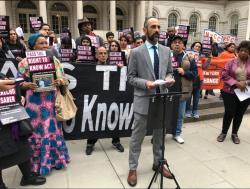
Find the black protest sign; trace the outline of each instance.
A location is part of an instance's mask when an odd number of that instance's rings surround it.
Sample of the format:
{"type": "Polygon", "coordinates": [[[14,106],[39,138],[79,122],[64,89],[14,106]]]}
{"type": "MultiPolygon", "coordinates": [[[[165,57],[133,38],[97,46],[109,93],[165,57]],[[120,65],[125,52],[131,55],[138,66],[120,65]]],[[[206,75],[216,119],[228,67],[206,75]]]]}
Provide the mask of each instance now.
{"type": "Polygon", "coordinates": [[[77,46],[77,60],[80,61],[95,61],[95,47],[85,46],[77,46]]]}
{"type": "Polygon", "coordinates": [[[1,37],[5,38],[6,39],[8,38],[8,34],[10,29],[9,20],[9,16],[0,16],[0,33],[1,37]]]}
{"type": "Polygon", "coordinates": [[[164,43],[168,36],[168,33],[165,31],[160,31],[159,39],[159,43],[161,44],[165,44],[164,43]]]}
{"type": "Polygon", "coordinates": [[[54,83],[55,75],[55,66],[53,61],[50,56],[46,56],[46,51],[27,51],[26,54],[28,65],[30,75],[32,82],[37,84],[38,88],[35,91],[37,92],[50,91],[55,89],[54,83]]]}
{"type": "Polygon", "coordinates": [[[61,58],[61,62],[72,62],[73,56],[73,49],[60,49],[61,58]]]}
{"type": "Polygon", "coordinates": [[[0,91],[0,121],[2,125],[5,125],[16,122],[21,120],[28,119],[29,117],[23,106],[22,107],[19,103],[20,97],[20,93],[16,92],[21,89],[19,87],[15,88],[5,91],[0,91]]]}
{"type": "Polygon", "coordinates": [[[30,24],[31,28],[31,33],[38,32],[40,28],[43,23],[43,18],[41,17],[29,17],[30,24]]]}
{"type": "Polygon", "coordinates": [[[211,38],[208,36],[204,36],[202,42],[202,55],[207,57],[208,56],[211,54],[212,48],[211,38]]]}
{"type": "Polygon", "coordinates": [[[125,65],[126,61],[125,56],[125,52],[109,52],[109,61],[108,61],[110,65],[118,65],[120,64],[125,65]]]}

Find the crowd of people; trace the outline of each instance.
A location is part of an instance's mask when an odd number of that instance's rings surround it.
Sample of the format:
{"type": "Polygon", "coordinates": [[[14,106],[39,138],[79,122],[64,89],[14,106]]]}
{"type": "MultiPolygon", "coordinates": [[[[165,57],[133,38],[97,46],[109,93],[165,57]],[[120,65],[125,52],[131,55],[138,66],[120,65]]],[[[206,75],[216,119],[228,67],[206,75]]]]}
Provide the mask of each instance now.
{"type": "MultiPolygon", "coordinates": [[[[174,110],[177,116],[176,129],[173,139],[180,144],[185,143],[182,135],[183,117],[199,119],[198,107],[200,98],[202,97],[203,71],[207,69],[214,57],[220,57],[229,60],[222,72],[222,79],[225,85],[221,90],[221,97],[224,103],[225,110],[223,119],[222,130],[217,139],[218,143],[224,141],[233,119],[232,140],[236,145],[240,143],[238,132],[244,114],[250,102],[250,98],[241,102],[236,95],[234,90],[246,91],[250,83],[250,41],[242,41],[238,46],[234,43],[219,45],[213,41],[211,53],[206,57],[202,56],[203,49],[200,41],[195,42],[188,48],[185,40],[180,36],[176,34],[175,27],[168,27],[168,37],[161,45],[158,41],[160,30],[159,20],[152,17],[146,19],[143,27],[144,35],[130,32],[120,35],[117,41],[113,32],[106,32],[106,40],[94,33],[90,22],[86,17],[78,23],[78,27],[80,36],[74,41],[69,28],[63,28],[64,37],[58,37],[52,32],[48,24],[42,24],[38,32],[30,35],[27,45],[14,29],[10,29],[8,39],[0,38],[0,57],[1,63],[10,58],[15,60],[18,64],[18,76],[25,80],[21,84],[22,94],[25,98],[24,106],[30,117],[30,123],[33,129],[31,136],[13,139],[12,134],[16,124],[7,127],[0,125],[0,189],[6,188],[2,178],[2,170],[14,165],[18,165],[23,175],[21,186],[45,184],[46,180],[44,176],[50,174],[53,169],[59,170],[66,167],[70,160],[68,150],[63,135],[62,122],[56,120],[55,113],[55,99],[60,87],[67,84],[61,61],[61,49],[73,49],[71,61],[78,63],[86,62],[78,58],[78,46],[89,47],[93,58],[92,63],[104,65],[109,64],[110,52],[121,52],[123,63],[118,62],[117,67],[128,66],[128,81],[134,88],[134,125],[131,137],[129,151],[129,172],[127,181],[132,186],[137,185],[137,166],[143,140],[146,134],[146,125],[148,110],[148,98],[142,96],[158,92],[164,92],[166,87],[171,91],[181,91],[189,93],[181,95],[178,108],[174,110]],[[30,78],[29,67],[25,51],[46,50],[53,58],[56,74],[56,78],[54,82],[55,91],[36,92],[37,84],[32,82],[30,78]],[[172,82],[164,86],[158,86],[153,81],[159,79],[166,80],[173,77],[172,82]],[[186,53],[187,48],[199,54],[198,60],[191,54],[186,53]],[[91,40],[91,36],[95,36],[95,41],[91,40]]],[[[154,129],[152,138],[154,158],[152,170],[156,170],[161,156],[161,130],[154,129]]],[[[1,91],[16,87],[12,80],[8,80],[5,76],[1,76],[0,85],[1,91]]],[[[85,151],[86,155],[92,155],[97,138],[88,138],[85,151]]],[[[112,146],[120,152],[125,152],[119,137],[112,137],[112,146]]],[[[173,179],[173,175],[164,167],[162,174],[167,178],[173,179]]],[[[208,94],[213,94],[213,91],[206,90],[204,99],[208,99],[208,94]]]]}

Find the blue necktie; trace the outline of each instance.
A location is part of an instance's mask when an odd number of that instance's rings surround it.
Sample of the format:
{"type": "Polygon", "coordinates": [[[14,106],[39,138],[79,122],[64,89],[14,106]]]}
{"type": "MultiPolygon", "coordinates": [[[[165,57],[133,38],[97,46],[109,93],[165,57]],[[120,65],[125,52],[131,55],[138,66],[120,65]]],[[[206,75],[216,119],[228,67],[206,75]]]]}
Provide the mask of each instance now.
{"type": "Polygon", "coordinates": [[[154,44],[152,47],[154,50],[154,68],[155,78],[158,79],[159,79],[159,57],[156,50],[157,48],[154,44]]]}
{"type": "MultiPolygon", "coordinates": [[[[156,80],[159,79],[159,57],[156,50],[157,48],[154,44],[152,47],[154,50],[154,71],[156,80]]],[[[158,93],[160,93],[160,90],[158,86],[156,89],[157,94],[158,93]]]]}

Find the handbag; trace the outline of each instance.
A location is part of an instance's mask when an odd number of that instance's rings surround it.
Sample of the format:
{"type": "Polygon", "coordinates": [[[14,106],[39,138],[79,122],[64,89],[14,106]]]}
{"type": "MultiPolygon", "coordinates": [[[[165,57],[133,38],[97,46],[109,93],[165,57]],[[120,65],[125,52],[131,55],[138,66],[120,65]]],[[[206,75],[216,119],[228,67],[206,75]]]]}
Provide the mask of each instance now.
{"type": "Polygon", "coordinates": [[[33,130],[33,128],[30,123],[29,120],[21,120],[19,123],[19,134],[22,138],[22,136],[28,137],[32,134],[33,130]]]}
{"type": "Polygon", "coordinates": [[[74,98],[70,91],[69,91],[68,87],[65,87],[64,93],[63,95],[59,89],[56,98],[55,106],[56,110],[56,119],[59,121],[64,121],[69,120],[75,117],[77,110],[77,108],[74,102],[74,98]]]}

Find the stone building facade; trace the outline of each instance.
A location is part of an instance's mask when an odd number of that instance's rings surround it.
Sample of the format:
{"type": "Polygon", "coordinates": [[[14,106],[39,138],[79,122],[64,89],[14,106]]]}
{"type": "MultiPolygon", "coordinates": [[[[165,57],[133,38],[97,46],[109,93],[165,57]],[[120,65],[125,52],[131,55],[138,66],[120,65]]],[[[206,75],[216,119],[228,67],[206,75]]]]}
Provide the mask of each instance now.
{"type": "Polygon", "coordinates": [[[154,15],[159,18],[162,30],[165,30],[169,26],[180,24],[189,25],[191,26],[190,40],[196,40],[201,38],[204,29],[210,29],[225,34],[231,34],[236,35],[239,41],[249,39],[250,29],[250,1],[230,1],[226,0],[210,1],[123,1],[47,1],[41,0],[37,1],[29,0],[8,0],[0,2],[0,15],[8,15],[10,18],[10,24],[12,28],[21,25],[25,33],[26,38],[29,34],[30,30],[29,21],[29,16],[42,16],[44,21],[51,25],[52,30],[56,33],[60,33],[62,27],[70,27],[74,37],[78,36],[77,20],[86,16],[92,21],[95,32],[104,37],[106,32],[110,30],[116,33],[117,30],[124,28],[133,27],[138,31],[142,31],[143,24],[145,17],[154,15]]]}

